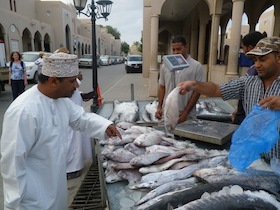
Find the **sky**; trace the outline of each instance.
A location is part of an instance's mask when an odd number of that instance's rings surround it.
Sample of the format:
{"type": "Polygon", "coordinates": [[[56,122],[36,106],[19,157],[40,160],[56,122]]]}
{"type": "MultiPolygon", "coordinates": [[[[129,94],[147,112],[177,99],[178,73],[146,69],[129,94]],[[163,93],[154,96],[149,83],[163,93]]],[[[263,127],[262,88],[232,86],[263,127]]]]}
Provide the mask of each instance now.
{"type": "MultiPolygon", "coordinates": [[[[130,46],[136,41],[140,42],[141,40],[141,35],[143,28],[143,0],[110,0],[113,2],[112,7],[111,14],[107,17],[109,18],[106,22],[105,19],[100,19],[96,20],[96,24],[105,26],[108,25],[112,26],[112,27],[117,29],[120,33],[121,37],[120,36],[122,42],[127,42],[130,46]]],[[[72,3],[73,5],[73,0],[61,0],[62,2],[67,3],[72,3]]],[[[88,0],[88,4],[92,1],[88,0]]]]}
{"type": "MultiPolygon", "coordinates": [[[[246,14],[244,13],[242,17],[242,24],[248,24],[248,18],[246,14]]],[[[232,20],[230,19],[227,26],[226,31],[229,31],[227,30],[231,27],[232,23],[232,20]]],[[[273,8],[274,10],[274,6],[272,6],[270,7],[263,12],[264,13],[272,10],[273,8]]],[[[259,23],[257,23],[256,26],[255,30],[257,30],[258,32],[259,28],[259,23]]]]}

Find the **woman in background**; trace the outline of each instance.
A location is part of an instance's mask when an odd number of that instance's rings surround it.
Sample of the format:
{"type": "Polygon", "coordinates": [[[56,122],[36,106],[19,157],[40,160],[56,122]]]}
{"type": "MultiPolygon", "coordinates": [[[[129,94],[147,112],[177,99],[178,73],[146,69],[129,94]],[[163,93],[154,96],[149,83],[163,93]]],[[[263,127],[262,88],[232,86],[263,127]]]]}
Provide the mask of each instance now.
{"type": "Polygon", "coordinates": [[[21,54],[18,52],[12,52],[10,58],[9,75],[9,85],[10,85],[12,89],[13,99],[14,100],[22,93],[24,92],[25,88],[26,85],[28,84],[27,79],[26,70],[26,66],[24,62],[22,61],[21,60],[21,54]]]}

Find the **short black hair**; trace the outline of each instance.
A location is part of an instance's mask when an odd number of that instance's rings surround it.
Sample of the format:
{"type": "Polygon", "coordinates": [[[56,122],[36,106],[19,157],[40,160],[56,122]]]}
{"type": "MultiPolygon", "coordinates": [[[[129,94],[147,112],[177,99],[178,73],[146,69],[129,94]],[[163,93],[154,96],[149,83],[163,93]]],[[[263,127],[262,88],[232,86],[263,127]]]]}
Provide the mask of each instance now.
{"type": "Polygon", "coordinates": [[[39,74],[38,75],[38,81],[43,84],[46,82],[48,82],[46,81],[50,78],[47,76],[46,76],[41,73],[39,74]]]}
{"type": "Polygon", "coordinates": [[[259,40],[265,37],[263,34],[257,31],[252,31],[254,32],[251,32],[246,35],[242,38],[242,43],[243,45],[248,47],[248,46],[252,45],[251,46],[255,47],[258,42],[259,42],[259,40]]]}
{"type": "Polygon", "coordinates": [[[174,37],[172,41],[172,43],[182,43],[185,47],[187,45],[185,37],[182,35],[178,35],[174,36],[174,37]]]}
{"type": "MultiPolygon", "coordinates": [[[[38,81],[42,84],[46,83],[50,77],[42,74],[41,72],[38,76],[38,81]]],[[[60,82],[63,81],[64,78],[58,78],[57,76],[57,78],[60,82]]]]}

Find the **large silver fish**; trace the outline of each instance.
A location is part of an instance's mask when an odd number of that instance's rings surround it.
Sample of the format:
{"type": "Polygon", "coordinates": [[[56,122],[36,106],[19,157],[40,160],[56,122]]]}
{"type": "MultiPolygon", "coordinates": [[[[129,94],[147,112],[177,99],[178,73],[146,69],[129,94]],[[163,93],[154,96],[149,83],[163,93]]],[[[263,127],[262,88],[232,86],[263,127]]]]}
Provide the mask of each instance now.
{"type": "Polygon", "coordinates": [[[128,180],[130,186],[131,185],[136,183],[141,180],[142,174],[136,169],[122,169],[124,170],[120,170],[117,174],[117,175],[126,180],[128,180]]]}
{"type": "Polygon", "coordinates": [[[227,210],[236,210],[240,209],[253,210],[276,210],[280,208],[280,204],[276,206],[266,200],[254,195],[255,194],[240,193],[242,194],[231,194],[212,196],[204,198],[199,199],[188,203],[183,206],[173,209],[180,210],[220,210],[218,209],[227,210]]]}
{"type": "Polygon", "coordinates": [[[113,111],[109,118],[110,121],[114,122],[118,122],[119,120],[120,112],[119,114],[116,110],[116,107],[121,103],[119,101],[115,100],[113,103],[113,111]]]}
{"type": "MultiPolygon", "coordinates": [[[[166,157],[162,158],[154,163],[157,164],[162,164],[169,161],[173,159],[181,158],[183,156],[188,155],[195,154],[195,151],[194,150],[190,150],[184,149],[186,150],[181,150],[177,151],[166,157]]],[[[187,159],[185,158],[185,160],[189,160],[187,159]]],[[[180,160],[179,162],[181,162],[180,160]]]]}
{"type": "Polygon", "coordinates": [[[142,118],[144,122],[152,122],[152,119],[151,121],[150,116],[146,109],[144,109],[141,114],[142,118]]]}
{"type": "Polygon", "coordinates": [[[197,182],[196,178],[192,177],[184,180],[180,180],[172,182],[167,183],[160,186],[154,189],[147,194],[137,202],[136,201],[136,205],[139,205],[149,200],[154,198],[167,192],[169,192],[175,189],[179,188],[183,188],[190,187],[194,186],[197,182]]]}
{"type": "Polygon", "coordinates": [[[144,167],[139,168],[139,172],[143,174],[154,173],[154,172],[158,172],[166,170],[176,163],[183,161],[184,161],[187,159],[183,157],[180,158],[172,159],[164,163],[160,164],[152,165],[144,167]]]}
{"type": "Polygon", "coordinates": [[[105,174],[105,181],[108,183],[113,183],[118,182],[124,180],[124,179],[117,175],[117,173],[113,168],[109,167],[107,169],[106,167],[105,174]]]}
{"type": "Polygon", "coordinates": [[[222,167],[218,167],[214,168],[202,169],[194,172],[193,175],[208,183],[219,183],[223,182],[225,184],[234,184],[246,186],[250,187],[254,187],[258,189],[262,189],[266,190],[270,192],[277,192],[280,190],[280,186],[278,181],[278,177],[274,172],[257,170],[248,169],[244,172],[240,172],[236,170],[222,167]]]}
{"type": "Polygon", "coordinates": [[[130,128],[130,127],[134,125],[134,123],[130,122],[118,122],[117,124],[116,122],[116,127],[120,128],[124,130],[126,130],[130,128]]]}
{"type": "MultiPolygon", "coordinates": [[[[158,149],[159,150],[151,152],[147,151],[147,149],[146,147],[146,153],[142,155],[134,157],[135,158],[131,159],[130,164],[136,166],[146,166],[151,164],[163,157],[170,155],[171,153],[167,151],[158,149]]],[[[155,145],[151,147],[158,146],[159,146],[160,145],[155,145]]],[[[158,148],[160,147],[156,147],[158,148]]]]}
{"type": "Polygon", "coordinates": [[[102,145],[108,145],[121,146],[126,144],[129,143],[133,142],[138,136],[139,135],[133,134],[126,134],[121,136],[124,138],[120,139],[118,136],[109,138],[106,140],[101,140],[98,142],[102,145]]]}
{"type": "Polygon", "coordinates": [[[230,113],[226,111],[222,108],[217,105],[214,101],[208,101],[204,100],[206,101],[201,101],[196,103],[197,117],[199,119],[205,119],[221,121],[226,121],[231,120],[231,113],[230,113]]]}
{"type": "Polygon", "coordinates": [[[208,167],[214,167],[220,164],[224,164],[227,160],[227,156],[218,156],[216,157],[210,158],[203,160],[196,164],[191,165],[185,168],[178,170],[168,170],[161,172],[151,173],[146,175],[142,177],[141,182],[142,183],[146,182],[149,183],[154,186],[154,187],[159,186],[165,183],[170,182],[177,180],[185,179],[191,176],[193,172],[199,169],[205,168],[208,167]]]}
{"type": "MultiPolygon", "coordinates": [[[[142,134],[151,132],[155,132],[156,130],[154,128],[142,126],[136,125],[132,126],[129,129],[125,130],[125,134],[142,134]]],[[[160,132],[159,130],[158,132],[160,132]]]]}
{"type": "Polygon", "coordinates": [[[157,133],[153,132],[150,132],[152,133],[147,133],[139,135],[133,142],[135,145],[143,147],[146,146],[144,147],[155,145],[161,144],[160,143],[162,140],[161,135],[160,137],[157,133]]]}
{"type": "Polygon", "coordinates": [[[114,162],[112,164],[112,168],[118,171],[119,170],[130,169],[134,169],[136,168],[129,163],[114,162]]]}
{"type": "Polygon", "coordinates": [[[169,132],[175,128],[178,122],[179,116],[180,115],[179,110],[179,93],[181,89],[180,87],[176,87],[168,94],[165,101],[164,114],[164,122],[166,130],[169,132]]]}
{"type": "Polygon", "coordinates": [[[146,148],[144,147],[140,147],[136,145],[132,142],[133,143],[129,143],[124,146],[125,149],[136,155],[142,155],[146,152],[146,148]]]}
{"type": "Polygon", "coordinates": [[[123,148],[120,148],[116,149],[116,150],[112,152],[108,151],[103,152],[103,155],[111,160],[118,162],[127,163],[131,161],[132,159],[136,157],[136,155],[123,148]]]}

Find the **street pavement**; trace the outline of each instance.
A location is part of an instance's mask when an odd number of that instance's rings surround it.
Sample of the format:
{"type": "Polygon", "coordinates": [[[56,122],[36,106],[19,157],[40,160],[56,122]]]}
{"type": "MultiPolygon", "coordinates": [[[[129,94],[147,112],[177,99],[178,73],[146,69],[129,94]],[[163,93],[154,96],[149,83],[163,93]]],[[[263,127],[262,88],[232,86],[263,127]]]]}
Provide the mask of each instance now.
{"type": "MultiPolygon", "coordinates": [[[[152,100],[155,98],[150,98],[148,92],[149,82],[149,78],[143,78],[141,74],[123,74],[117,82],[113,84],[108,88],[101,93],[103,98],[104,98],[104,102],[112,101],[116,100],[123,101],[131,101],[132,99],[139,100],[152,100]]],[[[84,178],[91,164],[91,160],[85,160],[85,167],[81,176],[77,178],[68,181],[68,202],[69,207],[84,178]]],[[[4,104],[1,100],[7,101],[11,101],[11,91],[10,87],[6,84],[6,91],[1,93],[0,97],[1,106],[4,104]]],[[[0,210],[3,209],[3,193],[2,178],[0,175],[0,210]]],[[[93,101],[91,100],[85,103],[86,111],[90,112],[90,107],[93,101]]],[[[2,129],[2,124],[4,112],[2,110],[1,117],[1,127],[2,129]]],[[[5,103],[4,111],[8,107],[5,103]]],[[[2,132],[1,128],[0,130],[1,134],[2,132]]]]}

